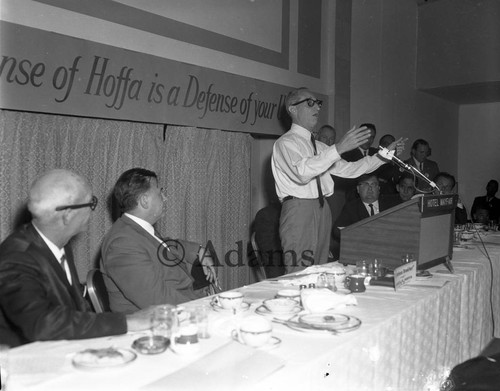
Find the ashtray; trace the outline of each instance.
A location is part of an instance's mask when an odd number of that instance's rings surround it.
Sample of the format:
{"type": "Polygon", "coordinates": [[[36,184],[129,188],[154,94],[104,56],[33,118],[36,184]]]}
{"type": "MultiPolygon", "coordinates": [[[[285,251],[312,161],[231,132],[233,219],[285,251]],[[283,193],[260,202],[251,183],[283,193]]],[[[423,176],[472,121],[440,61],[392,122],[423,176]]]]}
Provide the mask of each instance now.
{"type": "Polygon", "coordinates": [[[167,349],[170,344],[170,339],[162,336],[146,336],[138,339],[133,342],[132,347],[138,352],[142,354],[158,354],[163,352],[167,349]]]}

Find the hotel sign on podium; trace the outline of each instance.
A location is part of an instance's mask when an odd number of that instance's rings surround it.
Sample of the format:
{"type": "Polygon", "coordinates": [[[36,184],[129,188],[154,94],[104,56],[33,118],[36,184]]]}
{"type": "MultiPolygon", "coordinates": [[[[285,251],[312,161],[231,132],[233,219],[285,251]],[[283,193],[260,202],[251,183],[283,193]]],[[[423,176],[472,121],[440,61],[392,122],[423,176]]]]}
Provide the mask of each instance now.
{"type": "Polygon", "coordinates": [[[426,195],[408,201],[341,229],[341,242],[339,262],[353,264],[360,260],[372,261],[376,258],[391,270],[401,265],[401,258],[404,254],[411,253],[416,261],[418,270],[426,269],[435,265],[449,261],[452,257],[453,249],[453,232],[456,206],[458,199],[458,195],[426,195]]]}

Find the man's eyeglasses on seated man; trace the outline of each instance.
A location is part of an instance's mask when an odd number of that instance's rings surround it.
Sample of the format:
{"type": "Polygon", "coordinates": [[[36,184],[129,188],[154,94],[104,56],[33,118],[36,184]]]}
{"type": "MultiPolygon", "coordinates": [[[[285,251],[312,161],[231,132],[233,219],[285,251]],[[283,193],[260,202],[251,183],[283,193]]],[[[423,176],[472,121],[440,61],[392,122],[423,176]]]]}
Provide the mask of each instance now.
{"type": "Polygon", "coordinates": [[[91,202],[82,204],[68,205],[60,206],[55,208],[55,211],[61,211],[67,209],[78,209],[88,207],[93,211],[96,207],[98,202],[98,200],[96,196],[92,196],[92,198],[91,202]]]}
{"type": "Polygon", "coordinates": [[[307,102],[308,106],[313,108],[314,104],[317,104],[319,109],[320,107],[321,109],[323,101],[318,99],[308,98],[301,100],[292,104],[291,105],[291,106],[295,106],[300,104],[304,102],[307,102]]]}

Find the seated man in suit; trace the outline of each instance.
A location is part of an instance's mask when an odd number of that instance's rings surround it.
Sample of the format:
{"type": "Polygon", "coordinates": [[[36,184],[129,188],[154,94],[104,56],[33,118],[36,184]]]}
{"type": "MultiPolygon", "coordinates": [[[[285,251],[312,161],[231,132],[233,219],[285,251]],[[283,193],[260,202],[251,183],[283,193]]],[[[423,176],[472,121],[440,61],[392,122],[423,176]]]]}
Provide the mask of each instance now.
{"type": "Polygon", "coordinates": [[[33,217],[31,222],[20,227],[0,245],[0,344],[15,346],[33,341],[46,340],[79,339],[121,334],[131,331],[146,329],[150,326],[151,308],[131,315],[104,313],[98,314],[91,312],[88,304],[83,298],[69,242],[72,237],[87,229],[89,218],[97,203],[97,198],[92,196],[91,188],[84,178],[70,171],[58,169],[49,171],[34,182],[29,192],[28,208],[33,217]]]}
{"type": "MultiPolygon", "coordinates": [[[[416,168],[429,179],[432,180],[438,174],[439,170],[438,163],[427,158],[431,155],[431,149],[429,144],[426,140],[418,139],[412,144],[411,157],[404,162],[416,168]]],[[[432,191],[432,187],[424,180],[418,177],[417,176],[415,186],[418,193],[429,193],[432,191]]]]}
{"type": "MultiPolygon", "coordinates": [[[[454,176],[446,172],[440,172],[434,177],[433,181],[437,186],[440,190],[440,194],[455,194],[455,186],[456,182],[454,176]]],[[[459,198],[457,205],[455,209],[455,224],[466,224],[468,219],[467,218],[467,211],[462,203],[459,198]]],[[[438,190],[434,191],[439,194],[438,190]]]]}
{"type": "Polygon", "coordinates": [[[328,146],[333,146],[331,145],[335,144],[336,138],[336,132],[335,128],[330,125],[324,125],[319,128],[319,129],[316,135],[317,140],[322,142],[328,146]]]}
{"type": "Polygon", "coordinates": [[[358,178],[358,182],[356,186],[359,198],[350,201],[345,204],[339,216],[334,225],[333,235],[335,243],[334,259],[338,259],[338,252],[340,248],[340,228],[348,226],[361,220],[377,214],[380,212],[390,208],[398,203],[394,197],[390,197],[380,196],[380,190],[379,181],[375,173],[362,175],[358,178]]]}
{"type": "Polygon", "coordinates": [[[164,214],[164,197],[155,172],[140,168],[134,168],[122,173],[114,187],[114,196],[124,214],[115,222],[105,237],[101,249],[101,268],[109,295],[111,311],[128,313],[155,304],[170,304],[175,305],[202,297],[205,293],[204,289],[195,289],[195,273],[201,271],[200,258],[207,281],[215,282],[215,272],[212,259],[203,247],[197,243],[181,240],[163,239],[155,230],[153,226],[164,214]]]}
{"type": "Polygon", "coordinates": [[[399,202],[404,202],[408,201],[415,195],[416,191],[414,181],[414,177],[409,174],[405,174],[400,177],[398,182],[396,186],[397,192],[398,192],[399,202]]]}
{"type": "MultiPolygon", "coordinates": [[[[375,138],[376,134],[376,126],[371,123],[365,123],[359,126],[361,127],[365,127],[371,131],[370,136],[365,143],[354,149],[346,152],[341,155],[343,159],[349,162],[355,162],[360,160],[366,156],[372,156],[377,154],[378,150],[377,148],[371,147],[375,138]]],[[[345,189],[346,202],[353,199],[358,198],[358,194],[356,190],[357,178],[353,178],[351,179],[343,179],[339,181],[339,185],[342,185],[345,189]]]]}
{"type": "Polygon", "coordinates": [[[496,223],[500,222],[500,199],[495,196],[498,191],[499,185],[497,181],[492,179],[488,183],[486,187],[486,196],[480,196],[475,198],[471,210],[471,216],[475,222],[478,218],[478,212],[480,209],[484,209],[488,211],[489,219],[494,221],[496,223]]]}

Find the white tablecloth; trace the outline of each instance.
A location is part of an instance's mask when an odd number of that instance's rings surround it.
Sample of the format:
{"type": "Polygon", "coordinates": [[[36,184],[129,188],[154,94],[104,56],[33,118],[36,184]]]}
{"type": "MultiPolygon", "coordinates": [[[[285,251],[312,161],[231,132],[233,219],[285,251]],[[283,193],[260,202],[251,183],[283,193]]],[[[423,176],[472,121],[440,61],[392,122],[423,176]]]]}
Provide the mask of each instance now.
{"type": "Polygon", "coordinates": [[[420,281],[397,292],[387,287],[369,286],[366,292],[355,294],[358,305],[343,308],[339,312],[359,317],[363,323],[359,330],[339,335],[329,335],[297,332],[281,324],[274,324],[273,334],[281,340],[281,344],[273,350],[259,351],[243,346],[232,340],[230,334],[242,317],[252,315],[262,300],[273,297],[284,286],[276,281],[266,281],[239,289],[251,305],[250,310],[236,316],[214,311],[210,314],[211,338],[200,341],[201,351],[192,356],[178,355],[171,351],[152,356],[138,355],[136,360],[121,368],[90,371],[83,371],[72,367],[71,360],[74,353],[87,348],[112,346],[130,348],[131,344],[140,334],[75,341],[39,342],[11,349],[9,365],[9,390],[33,390],[116,389],[138,389],[161,380],[167,389],[241,389],[244,384],[248,389],[271,390],[410,390],[437,389],[447,373],[454,365],[479,354],[494,335],[500,337],[500,317],[497,309],[500,304],[500,286],[499,282],[500,246],[490,243],[486,247],[493,264],[489,263],[485,250],[475,241],[468,249],[455,249],[452,262],[456,274],[450,274],[443,264],[430,269],[434,276],[429,280],[420,281]],[[219,357],[234,357],[241,366],[219,357]],[[494,323],[491,313],[491,308],[495,308],[494,323]],[[226,373],[237,373],[229,378],[226,373]],[[493,268],[494,284],[491,278],[493,268]]]}

